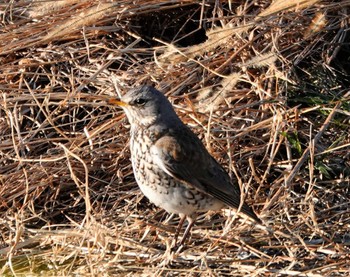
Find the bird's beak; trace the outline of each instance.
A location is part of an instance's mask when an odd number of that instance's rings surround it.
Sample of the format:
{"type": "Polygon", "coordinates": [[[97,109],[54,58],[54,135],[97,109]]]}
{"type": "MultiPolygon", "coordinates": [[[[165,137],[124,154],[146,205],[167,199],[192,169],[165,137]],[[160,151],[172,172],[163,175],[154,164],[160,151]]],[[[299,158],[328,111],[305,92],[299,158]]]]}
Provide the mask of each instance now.
{"type": "Polygon", "coordinates": [[[108,100],[108,104],[115,105],[122,107],[126,107],[129,106],[127,103],[117,99],[112,99],[114,98],[108,100]]]}

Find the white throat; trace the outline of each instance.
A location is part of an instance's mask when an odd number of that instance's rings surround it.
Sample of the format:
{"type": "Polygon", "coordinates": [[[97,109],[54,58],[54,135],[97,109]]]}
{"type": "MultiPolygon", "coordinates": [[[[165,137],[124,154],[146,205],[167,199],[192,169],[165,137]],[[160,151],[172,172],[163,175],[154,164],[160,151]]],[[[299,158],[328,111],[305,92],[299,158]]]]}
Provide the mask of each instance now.
{"type": "Polygon", "coordinates": [[[146,126],[152,125],[156,120],[157,116],[147,116],[149,117],[145,117],[140,120],[140,124],[146,126]]]}

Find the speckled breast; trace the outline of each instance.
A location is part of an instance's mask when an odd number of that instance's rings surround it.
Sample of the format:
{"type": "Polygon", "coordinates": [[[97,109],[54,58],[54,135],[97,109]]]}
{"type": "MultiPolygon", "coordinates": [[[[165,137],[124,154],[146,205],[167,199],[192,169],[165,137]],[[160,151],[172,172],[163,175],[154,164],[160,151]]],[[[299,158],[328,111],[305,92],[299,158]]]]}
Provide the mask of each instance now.
{"type": "Polygon", "coordinates": [[[221,209],[224,204],[221,202],[172,177],[162,170],[153,159],[153,157],[150,152],[150,149],[153,143],[148,134],[139,129],[139,130],[132,132],[130,144],[132,164],[135,178],[141,190],[148,199],[156,205],[171,213],[191,215],[192,214],[199,211],[216,210],[221,209]]]}

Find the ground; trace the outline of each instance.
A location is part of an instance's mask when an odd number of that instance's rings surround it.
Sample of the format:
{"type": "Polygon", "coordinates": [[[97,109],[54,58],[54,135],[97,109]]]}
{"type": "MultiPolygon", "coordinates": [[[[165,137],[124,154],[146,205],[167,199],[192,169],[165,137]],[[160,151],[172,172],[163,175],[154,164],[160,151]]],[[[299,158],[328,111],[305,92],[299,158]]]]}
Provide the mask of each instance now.
{"type": "Polygon", "coordinates": [[[66,1],[7,1],[1,4],[0,55],[0,216],[0,273],[6,276],[136,275],[231,276],[345,276],[349,275],[350,211],[349,205],[350,145],[349,129],[350,117],[349,3],[332,1],[184,1],[66,1]],[[210,152],[240,184],[245,199],[264,222],[263,226],[255,224],[229,209],[200,215],[185,247],[176,252],[171,250],[175,231],[179,219],[152,205],[140,192],[133,177],[128,146],[129,125],[122,111],[107,104],[109,98],[124,94],[129,89],[143,84],[151,84],[166,94],[181,118],[200,138],[210,152]]]}

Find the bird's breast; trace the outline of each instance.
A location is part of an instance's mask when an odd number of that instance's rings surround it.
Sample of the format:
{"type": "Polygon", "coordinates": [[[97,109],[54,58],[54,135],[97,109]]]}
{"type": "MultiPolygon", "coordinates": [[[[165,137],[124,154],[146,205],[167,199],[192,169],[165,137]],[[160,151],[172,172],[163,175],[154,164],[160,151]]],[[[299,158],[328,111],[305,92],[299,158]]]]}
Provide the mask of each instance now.
{"type": "Polygon", "coordinates": [[[159,162],[156,161],[156,156],[151,154],[151,150],[153,145],[152,139],[147,134],[140,132],[134,132],[131,138],[130,144],[132,164],[136,181],[144,195],[152,202],[156,205],[163,208],[171,213],[184,214],[190,215],[196,212],[200,211],[215,210],[219,209],[223,206],[222,202],[200,192],[168,174],[159,166],[159,162]]]}
{"type": "Polygon", "coordinates": [[[146,186],[150,187],[155,190],[157,189],[160,190],[170,186],[174,186],[174,180],[163,171],[157,164],[150,152],[153,144],[152,139],[144,132],[135,132],[132,137],[130,143],[131,156],[134,174],[137,182],[140,187],[146,186]]]}

